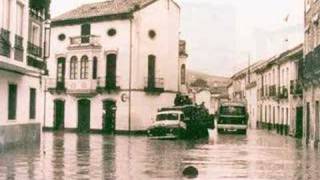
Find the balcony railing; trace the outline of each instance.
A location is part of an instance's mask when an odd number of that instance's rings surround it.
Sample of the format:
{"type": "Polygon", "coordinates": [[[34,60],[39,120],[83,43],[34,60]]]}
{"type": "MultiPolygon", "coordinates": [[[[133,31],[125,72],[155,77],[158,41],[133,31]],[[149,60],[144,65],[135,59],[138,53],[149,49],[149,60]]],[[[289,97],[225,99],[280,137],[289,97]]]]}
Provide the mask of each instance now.
{"type": "Polygon", "coordinates": [[[42,55],[42,48],[38,46],[33,44],[34,43],[28,42],[28,47],[27,49],[28,53],[37,57],[41,57],[42,55]]]}
{"type": "Polygon", "coordinates": [[[120,83],[120,77],[118,76],[114,77],[98,77],[97,82],[97,86],[96,88],[99,93],[104,92],[108,92],[120,90],[119,81],[120,83]]]}
{"type": "Polygon", "coordinates": [[[36,58],[29,56],[27,56],[27,65],[38,69],[43,69],[43,70],[45,69],[45,65],[44,61],[36,59],[36,58]]]}
{"type": "Polygon", "coordinates": [[[277,93],[276,92],[276,85],[271,85],[273,86],[269,86],[269,96],[274,97],[275,97],[277,93]]]}
{"type": "Polygon", "coordinates": [[[47,88],[49,91],[60,92],[65,92],[71,94],[95,94],[96,92],[97,84],[97,80],[88,79],[82,80],[84,79],[70,80],[66,80],[62,83],[58,82],[57,81],[54,77],[53,79],[47,79],[46,84],[47,88]]]}
{"type": "Polygon", "coordinates": [[[290,83],[290,94],[295,95],[302,95],[303,93],[303,88],[301,84],[298,80],[291,80],[290,83]]]}
{"type": "Polygon", "coordinates": [[[5,57],[10,57],[11,48],[10,37],[10,31],[9,31],[5,29],[1,28],[0,31],[0,55],[7,56],[5,57]]]}
{"type": "Polygon", "coordinates": [[[279,94],[278,95],[279,99],[287,99],[288,97],[288,91],[287,87],[283,86],[281,87],[279,87],[279,94]]]}
{"type": "Polygon", "coordinates": [[[100,46],[100,38],[99,36],[91,35],[85,35],[87,36],[82,36],[70,37],[70,45],[71,47],[78,46],[84,46],[88,45],[95,46],[100,46]]]}
{"type": "Polygon", "coordinates": [[[163,92],[164,90],[164,78],[153,78],[145,77],[144,82],[144,90],[147,92],[163,92]]]}

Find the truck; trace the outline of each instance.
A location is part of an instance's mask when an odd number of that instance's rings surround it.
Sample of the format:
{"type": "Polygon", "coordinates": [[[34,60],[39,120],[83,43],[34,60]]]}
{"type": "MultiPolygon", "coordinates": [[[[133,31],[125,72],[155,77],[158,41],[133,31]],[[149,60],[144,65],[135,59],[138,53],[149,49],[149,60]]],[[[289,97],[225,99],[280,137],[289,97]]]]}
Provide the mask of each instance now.
{"type": "Polygon", "coordinates": [[[155,122],[148,129],[148,136],[157,139],[195,139],[209,136],[208,135],[208,129],[214,129],[214,115],[209,114],[208,110],[202,105],[185,105],[179,106],[167,107],[159,109],[156,115],[155,122]]]}

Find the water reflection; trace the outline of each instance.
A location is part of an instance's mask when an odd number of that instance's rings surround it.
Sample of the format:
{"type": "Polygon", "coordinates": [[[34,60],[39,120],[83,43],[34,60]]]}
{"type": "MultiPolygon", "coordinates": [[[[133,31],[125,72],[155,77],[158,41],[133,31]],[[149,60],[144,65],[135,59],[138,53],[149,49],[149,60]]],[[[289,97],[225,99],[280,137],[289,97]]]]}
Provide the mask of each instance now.
{"type": "Polygon", "coordinates": [[[188,166],[195,166],[199,171],[198,179],[312,179],[316,180],[320,179],[320,153],[313,149],[305,147],[300,140],[281,136],[262,131],[250,131],[247,136],[223,135],[216,135],[211,139],[203,139],[195,141],[185,141],[181,140],[173,141],[150,140],[146,137],[111,136],[95,135],[78,135],[70,133],[43,133],[41,146],[21,148],[5,152],[0,154],[0,179],[99,179],[182,179],[182,170],[188,166]]]}

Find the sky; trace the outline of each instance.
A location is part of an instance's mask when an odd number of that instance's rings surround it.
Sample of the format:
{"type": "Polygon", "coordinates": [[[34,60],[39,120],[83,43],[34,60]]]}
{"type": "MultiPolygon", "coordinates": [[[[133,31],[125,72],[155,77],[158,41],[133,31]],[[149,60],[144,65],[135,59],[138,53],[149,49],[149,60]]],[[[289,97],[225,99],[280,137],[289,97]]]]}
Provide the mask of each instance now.
{"type": "MultiPolygon", "coordinates": [[[[286,50],[294,47],[303,42],[304,30],[304,0],[176,0],[181,8],[181,24],[180,31],[181,39],[187,40],[187,48],[189,56],[187,68],[213,75],[230,76],[245,67],[259,60],[267,59],[286,50]]],[[[51,15],[53,17],[86,3],[102,1],[103,0],[67,0],[52,0],[51,7],[51,15]]]]}

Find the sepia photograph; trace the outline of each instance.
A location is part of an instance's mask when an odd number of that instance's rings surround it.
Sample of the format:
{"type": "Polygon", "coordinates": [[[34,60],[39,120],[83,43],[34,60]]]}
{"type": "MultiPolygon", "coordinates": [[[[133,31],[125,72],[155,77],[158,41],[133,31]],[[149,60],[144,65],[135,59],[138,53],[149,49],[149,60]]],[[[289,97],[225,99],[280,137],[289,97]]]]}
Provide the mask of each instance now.
{"type": "Polygon", "coordinates": [[[0,0],[0,180],[174,180],[179,179],[224,180],[320,180],[320,0],[0,0]]]}

